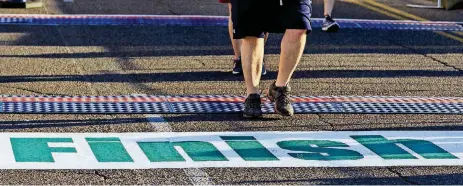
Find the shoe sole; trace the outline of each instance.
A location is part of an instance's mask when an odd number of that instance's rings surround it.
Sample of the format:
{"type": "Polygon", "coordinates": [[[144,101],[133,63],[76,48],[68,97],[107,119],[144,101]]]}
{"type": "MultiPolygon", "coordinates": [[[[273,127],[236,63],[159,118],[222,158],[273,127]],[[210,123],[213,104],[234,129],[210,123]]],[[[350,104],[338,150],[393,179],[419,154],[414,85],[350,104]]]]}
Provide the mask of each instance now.
{"type": "Polygon", "coordinates": [[[330,26],[326,28],[322,28],[323,31],[328,32],[337,32],[340,28],[341,27],[337,24],[332,24],[334,25],[330,25],[330,26]]]}
{"type": "MultiPolygon", "coordinates": [[[[275,103],[274,105],[274,111],[278,114],[285,117],[290,117],[294,116],[294,114],[286,113],[282,113],[277,110],[276,105],[275,103]]],[[[273,103],[275,102],[275,99],[274,98],[270,96],[269,91],[269,89],[266,90],[266,95],[269,100],[273,103]]]]}

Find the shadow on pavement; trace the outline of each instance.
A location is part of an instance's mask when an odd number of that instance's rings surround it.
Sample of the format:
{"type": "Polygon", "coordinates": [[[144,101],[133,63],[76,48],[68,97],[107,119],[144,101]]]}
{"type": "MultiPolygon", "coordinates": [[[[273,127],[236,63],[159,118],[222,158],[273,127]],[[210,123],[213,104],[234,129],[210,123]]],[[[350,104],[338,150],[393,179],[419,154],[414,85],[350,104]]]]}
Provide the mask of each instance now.
{"type": "Polygon", "coordinates": [[[45,120],[23,121],[0,121],[0,129],[15,129],[38,128],[43,128],[64,127],[82,126],[103,125],[109,125],[126,124],[143,123],[147,123],[147,118],[116,118],[114,119],[102,119],[80,120],[45,120]]]}
{"type": "Polygon", "coordinates": [[[268,184],[276,183],[280,184],[289,183],[299,183],[303,184],[310,183],[315,183],[318,185],[348,185],[355,184],[353,185],[362,184],[379,184],[383,185],[396,184],[411,184],[415,185],[420,184],[432,185],[433,184],[444,185],[448,185],[463,184],[462,174],[441,174],[419,175],[413,176],[391,177],[365,177],[361,176],[352,178],[326,178],[304,179],[270,179],[263,181],[246,181],[232,182],[227,184],[268,184]]]}
{"type": "MultiPolygon", "coordinates": [[[[205,71],[203,72],[177,72],[155,73],[135,73],[121,74],[113,73],[86,75],[39,75],[17,76],[1,76],[1,82],[6,83],[29,82],[50,82],[69,81],[92,82],[131,82],[133,81],[142,83],[157,82],[194,81],[242,81],[244,77],[238,76],[230,76],[229,72],[211,71],[205,71]]],[[[300,79],[309,78],[313,79],[320,78],[393,78],[416,77],[463,77],[463,72],[459,71],[427,70],[299,70],[294,73],[293,79],[300,79]]],[[[268,75],[261,78],[264,80],[276,78],[276,72],[268,72],[268,75]]]]}
{"type": "MultiPolygon", "coordinates": [[[[175,56],[232,55],[226,27],[158,27],[136,26],[61,26],[57,27],[51,26],[1,26],[0,33],[6,33],[11,32],[28,34],[16,41],[7,44],[23,46],[97,46],[106,48],[105,52],[74,53],[70,54],[66,53],[37,54],[33,55],[2,55],[2,57],[65,58],[127,57],[175,56]],[[60,29],[59,33],[56,28],[60,29]]],[[[305,54],[352,54],[359,53],[414,54],[418,53],[427,54],[463,53],[463,44],[428,31],[404,31],[370,30],[343,29],[338,33],[324,33],[315,29],[309,36],[305,54]]],[[[266,54],[278,54],[280,49],[281,34],[272,34],[266,46],[266,54]]]]}

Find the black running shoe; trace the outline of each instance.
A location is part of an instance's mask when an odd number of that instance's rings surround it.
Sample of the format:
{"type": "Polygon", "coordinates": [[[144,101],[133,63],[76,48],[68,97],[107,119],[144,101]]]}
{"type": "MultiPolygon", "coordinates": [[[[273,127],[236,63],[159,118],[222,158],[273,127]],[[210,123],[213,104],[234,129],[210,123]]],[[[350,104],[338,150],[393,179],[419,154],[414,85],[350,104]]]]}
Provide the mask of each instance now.
{"type": "Polygon", "coordinates": [[[236,59],[234,60],[234,64],[232,72],[235,76],[236,75],[241,74],[243,70],[242,67],[242,63],[241,58],[236,59]]]}
{"type": "Polygon", "coordinates": [[[272,102],[274,102],[275,107],[274,105],[275,112],[283,116],[293,116],[294,112],[293,108],[291,104],[290,95],[291,88],[289,86],[281,87],[277,87],[274,82],[267,91],[267,95],[268,99],[272,102]]]}
{"type": "Polygon", "coordinates": [[[246,99],[244,104],[243,117],[248,118],[262,118],[261,102],[261,98],[259,94],[250,94],[246,99]]]}
{"type": "Polygon", "coordinates": [[[323,21],[322,30],[328,32],[337,32],[340,28],[339,24],[333,19],[329,16],[327,16],[329,15],[325,16],[325,20],[323,21]]]}

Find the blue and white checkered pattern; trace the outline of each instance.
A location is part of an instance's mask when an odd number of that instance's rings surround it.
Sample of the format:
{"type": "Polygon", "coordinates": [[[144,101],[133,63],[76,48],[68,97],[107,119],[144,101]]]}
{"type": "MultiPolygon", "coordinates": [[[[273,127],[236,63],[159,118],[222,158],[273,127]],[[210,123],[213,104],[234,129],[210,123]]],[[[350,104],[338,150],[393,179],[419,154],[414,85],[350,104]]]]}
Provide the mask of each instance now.
{"type": "Polygon", "coordinates": [[[178,113],[230,113],[239,112],[243,109],[243,105],[242,103],[230,102],[176,102],[178,103],[173,102],[169,104],[171,104],[173,108],[173,112],[178,113]]]}
{"type": "Polygon", "coordinates": [[[379,114],[383,113],[388,114],[396,113],[407,114],[463,114],[463,104],[461,103],[444,104],[430,103],[374,103],[352,102],[347,103],[336,103],[340,109],[344,113],[368,113],[379,114]]]}
{"type": "MultiPolygon", "coordinates": [[[[126,16],[122,15],[30,15],[20,14],[12,15],[4,14],[0,16],[0,24],[10,24],[41,25],[127,25],[135,25],[168,26],[228,26],[228,16],[191,16],[187,15],[179,16],[155,15],[130,15],[126,16]]],[[[454,22],[430,22],[410,21],[388,20],[368,20],[346,19],[336,19],[336,20],[342,28],[358,29],[371,29],[394,30],[415,30],[438,31],[463,31],[462,23],[454,22]]],[[[320,28],[324,19],[320,18],[312,18],[312,26],[320,28]]]]}
{"type": "Polygon", "coordinates": [[[4,102],[3,105],[3,110],[0,112],[7,113],[39,113],[50,114],[54,113],[71,114],[129,114],[158,113],[170,113],[169,107],[167,103],[158,102],[152,103],[128,103],[130,102],[122,103],[81,103],[59,102],[4,102]]]}
{"type": "MultiPolygon", "coordinates": [[[[173,102],[169,104],[171,104],[173,108],[175,113],[234,113],[241,112],[244,107],[244,103],[230,102],[176,102],[178,103],[173,102]]],[[[335,113],[340,112],[335,106],[334,104],[330,103],[292,103],[296,113],[335,113]]],[[[266,102],[262,104],[262,111],[265,113],[274,113],[274,104],[266,102]]]]}
{"type": "MultiPolygon", "coordinates": [[[[0,102],[0,113],[37,114],[146,114],[150,113],[181,114],[188,114],[237,113],[242,112],[244,97],[236,96],[169,96],[165,97],[133,96],[128,99],[121,99],[128,96],[109,96],[87,97],[83,96],[69,97],[47,97],[50,98],[57,98],[56,101],[47,100],[43,101],[44,96],[1,96],[5,102],[0,102]],[[76,98],[94,98],[101,101],[80,101],[76,98]],[[71,98],[64,102],[62,98],[71,98]],[[145,98],[160,98],[158,99],[143,99],[145,98]],[[150,101],[140,101],[142,100],[152,100],[150,101]]],[[[312,101],[293,102],[293,106],[297,114],[324,113],[347,113],[370,114],[463,114],[463,98],[429,98],[417,97],[410,100],[412,97],[348,97],[324,96],[318,97],[312,96],[294,97],[295,98],[302,99],[313,98],[312,101]],[[392,98],[394,99],[380,101],[385,98],[392,98]],[[326,100],[324,101],[315,101],[313,100],[326,100]],[[409,102],[405,102],[408,98],[409,102]]],[[[274,113],[274,104],[269,102],[263,102],[262,109],[264,113],[274,113]]]]}

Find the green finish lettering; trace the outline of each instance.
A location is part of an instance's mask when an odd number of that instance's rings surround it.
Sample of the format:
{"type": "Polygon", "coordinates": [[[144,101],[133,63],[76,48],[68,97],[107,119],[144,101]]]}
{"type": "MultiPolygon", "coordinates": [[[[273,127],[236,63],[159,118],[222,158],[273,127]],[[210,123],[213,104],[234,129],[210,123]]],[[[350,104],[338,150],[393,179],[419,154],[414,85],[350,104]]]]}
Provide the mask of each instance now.
{"type": "Polygon", "coordinates": [[[292,140],[290,141],[283,141],[276,143],[280,148],[293,151],[302,151],[308,153],[287,153],[291,156],[298,159],[309,160],[319,160],[323,161],[340,160],[355,160],[362,159],[363,155],[357,152],[352,150],[342,149],[337,149],[332,147],[350,147],[343,143],[334,141],[324,140],[292,140]]]}
{"type": "Polygon", "coordinates": [[[73,143],[72,138],[10,138],[11,143],[16,162],[55,162],[52,154],[53,152],[58,153],[77,153],[76,149],[73,147],[49,147],[48,143],[52,142],[55,143],[73,143]]]}
{"type": "Polygon", "coordinates": [[[221,136],[222,139],[241,157],[246,161],[278,161],[279,159],[275,156],[259,142],[252,136],[221,136]]]}
{"type": "Polygon", "coordinates": [[[134,162],[133,160],[121,142],[119,138],[86,138],[87,141],[93,153],[98,161],[99,162],[134,162]]]}
{"type": "Polygon", "coordinates": [[[165,141],[163,142],[138,142],[139,146],[151,162],[177,162],[186,161],[181,155],[175,148],[175,146],[181,147],[186,153],[193,161],[229,161],[213,144],[207,142],[195,141],[175,142],[171,142],[165,141]]]}
{"type": "Polygon", "coordinates": [[[453,155],[436,145],[431,142],[423,140],[405,139],[389,140],[379,135],[368,135],[362,136],[352,136],[351,137],[376,154],[385,159],[418,159],[418,158],[409,153],[396,144],[401,144],[426,159],[459,159],[453,155]]]}

